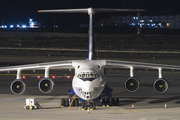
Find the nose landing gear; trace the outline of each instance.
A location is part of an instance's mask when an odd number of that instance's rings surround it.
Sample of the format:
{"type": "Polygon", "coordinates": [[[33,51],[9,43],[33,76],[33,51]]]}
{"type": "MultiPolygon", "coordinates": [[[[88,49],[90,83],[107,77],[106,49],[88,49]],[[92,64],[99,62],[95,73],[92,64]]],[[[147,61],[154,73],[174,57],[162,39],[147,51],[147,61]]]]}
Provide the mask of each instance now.
{"type": "Polygon", "coordinates": [[[89,106],[90,111],[91,110],[96,110],[96,102],[92,101],[94,102],[87,101],[83,101],[82,104],[82,110],[87,110],[89,106]]]}

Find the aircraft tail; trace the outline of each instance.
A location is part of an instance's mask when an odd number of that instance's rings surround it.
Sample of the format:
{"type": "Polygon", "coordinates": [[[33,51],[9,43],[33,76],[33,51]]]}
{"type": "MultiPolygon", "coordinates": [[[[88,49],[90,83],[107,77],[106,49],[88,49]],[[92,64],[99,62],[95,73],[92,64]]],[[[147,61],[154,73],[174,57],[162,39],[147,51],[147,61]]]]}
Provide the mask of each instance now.
{"type": "Polygon", "coordinates": [[[146,11],[143,9],[115,9],[99,8],[86,8],[82,9],[64,9],[48,10],[38,10],[38,12],[43,12],[58,13],[88,13],[89,17],[89,35],[88,39],[89,37],[89,42],[88,47],[89,45],[88,52],[88,60],[93,60],[95,59],[94,40],[93,25],[93,16],[95,13],[96,12],[126,12],[141,11],[146,11]]]}

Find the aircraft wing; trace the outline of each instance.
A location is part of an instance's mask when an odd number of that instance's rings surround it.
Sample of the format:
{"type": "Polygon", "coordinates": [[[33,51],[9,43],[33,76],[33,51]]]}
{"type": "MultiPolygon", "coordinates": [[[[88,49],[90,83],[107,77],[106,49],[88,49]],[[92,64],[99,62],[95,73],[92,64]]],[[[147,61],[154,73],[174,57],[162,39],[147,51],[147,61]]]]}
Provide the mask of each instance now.
{"type": "Polygon", "coordinates": [[[20,69],[21,70],[37,70],[44,69],[48,67],[50,69],[73,69],[72,63],[71,59],[70,61],[62,61],[50,62],[42,63],[32,64],[22,65],[12,66],[4,67],[0,67],[0,71],[16,71],[20,69]]]}
{"type": "Polygon", "coordinates": [[[180,70],[180,66],[170,65],[157,64],[147,63],[135,62],[123,61],[107,60],[106,61],[106,68],[132,68],[130,67],[139,68],[143,69],[141,68],[150,69],[169,69],[176,70],[180,70]]]}

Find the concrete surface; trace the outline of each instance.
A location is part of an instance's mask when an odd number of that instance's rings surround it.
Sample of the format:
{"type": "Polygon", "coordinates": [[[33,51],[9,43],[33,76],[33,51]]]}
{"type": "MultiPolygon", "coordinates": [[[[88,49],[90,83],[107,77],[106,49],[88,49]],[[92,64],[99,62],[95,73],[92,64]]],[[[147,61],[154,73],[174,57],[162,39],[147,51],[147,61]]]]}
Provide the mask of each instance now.
{"type": "Polygon", "coordinates": [[[97,110],[90,111],[89,115],[86,111],[82,111],[80,107],[71,107],[69,111],[66,107],[60,108],[60,98],[66,98],[67,89],[71,88],[71,79],[67,79],[64,74],[73,76],[73,71],[62,70],[56,71],[53,70],[49,73],[56,75],[55,84],[55,90],[50,94],[43,94],[38,90],[37,85],[39,79],[35,78],[37,74],[42,75],[45,71],[37,71],[34,74],[32,71],[22,72],[22,74],[27,75],[25,80],[23,80],[27,83],[28,89],[24,95],[13,95],[9,88],[10,84],[15,77],[15,72],[11,72],[10,74],[4,73],[6,72],[0,74],[0,120],[48,120],[52,119],[54,120],[58,119],[62,120],[66,119],[67,120],[79,120],[83,119],[90,120],[94,119],[101,120],[112,120],[116,119],[121,120],[180,120],[180,93],[179,89],[180,81],[179,77],[180,71],[163,71],[163,77],[167,79],[169,83],[169,88],[168,92],[162,95],[157,94],[153,91],[152,86],[153,81],[157,78],[157,71],[147,70],[135,70],[135,76],[140,80],[141,86],[139,90],[135,93],[129,93],[124,89],[123,85],[124,81],[129,75],[129,70],[107,70],[107,83],[113,90],[113,97],[120,97],[120,106],[108,107],[97,106],[97,110]],[[36,98],[39,103],[44,109],[37,109],[30,111],[23,108],[25,103],[25,99],[31,97],[36,98]],[[134,103],[135,109],[130,109],[134,103]],[[166,102],[167,106],[167,109],[164,108],[166,102]]]}

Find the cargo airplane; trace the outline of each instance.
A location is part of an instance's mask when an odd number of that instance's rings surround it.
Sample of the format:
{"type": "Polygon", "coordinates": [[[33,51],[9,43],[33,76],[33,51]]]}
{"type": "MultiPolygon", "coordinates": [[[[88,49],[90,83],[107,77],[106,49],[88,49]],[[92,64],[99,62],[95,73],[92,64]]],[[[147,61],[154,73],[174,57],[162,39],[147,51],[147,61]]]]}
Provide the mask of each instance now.
{"type": "MultiPolygon", "coordinates": [[[[75,73],[72,82],[72,89],[68,91],[71,96],[76,94],[79,99],[82,103],[83,108],[87,108],[88,103],[92,103],[92,108],[96,109],[95,108],[97,101],[100,101],[102,96],[112,96],[112,89],[106,85],[106,75],[105,68],[125,68],[130,69],[130,76],[126,79],[124,83],[125,89],[129,92],[134,92],[138,90],[140,85],[139,80],[133,75],[134,68],[153,69],[158,69],[158,78],[153,82],[153,87],[156,92],[160,94],[165,93],[168,89],[168,82],[162,76],[162,69],[169,69],[180,70],[180,66],[169,65],[157,64],[146,63],[134,62],[123,61],[107,60],[96,60],[94,53],[94,44],[93,21],[93,17],[96,12],[130,12],[145,11],[142,9],[116,9],[94,8],[87,8],[83,9],[67,9],[45,10],[40,10],[37,12],[44,13],[42,12],[53,13],[87,13],[89,16],[89,38],[88,59],[84,60],[74,60],[62,61],[50,62],[34,64],[21,65],[5,67],[0,67],[0,71],[17,71],[17,75],[15,80],[11,82],[10,88],[13,94],[21,94],[25,93],[26,89],[26,84],[21,78],[21,70],[33,70],[44,69],[45,71],[44,77],[39,81],[38,86],[39,90],[44,93],[49,93],[53,90],[55,85],[53,81],[49,76],[49,69],[74,69],[75,73]]],[[[118,104],[119,99],[107,99],[107,101],[113,104],[118,104]]],[[[64,104],[68,103],[68,100],[63,99],[61,102],[64,104]]],[[[105,102],[104,98],[101,102],[105,102]]]]}

